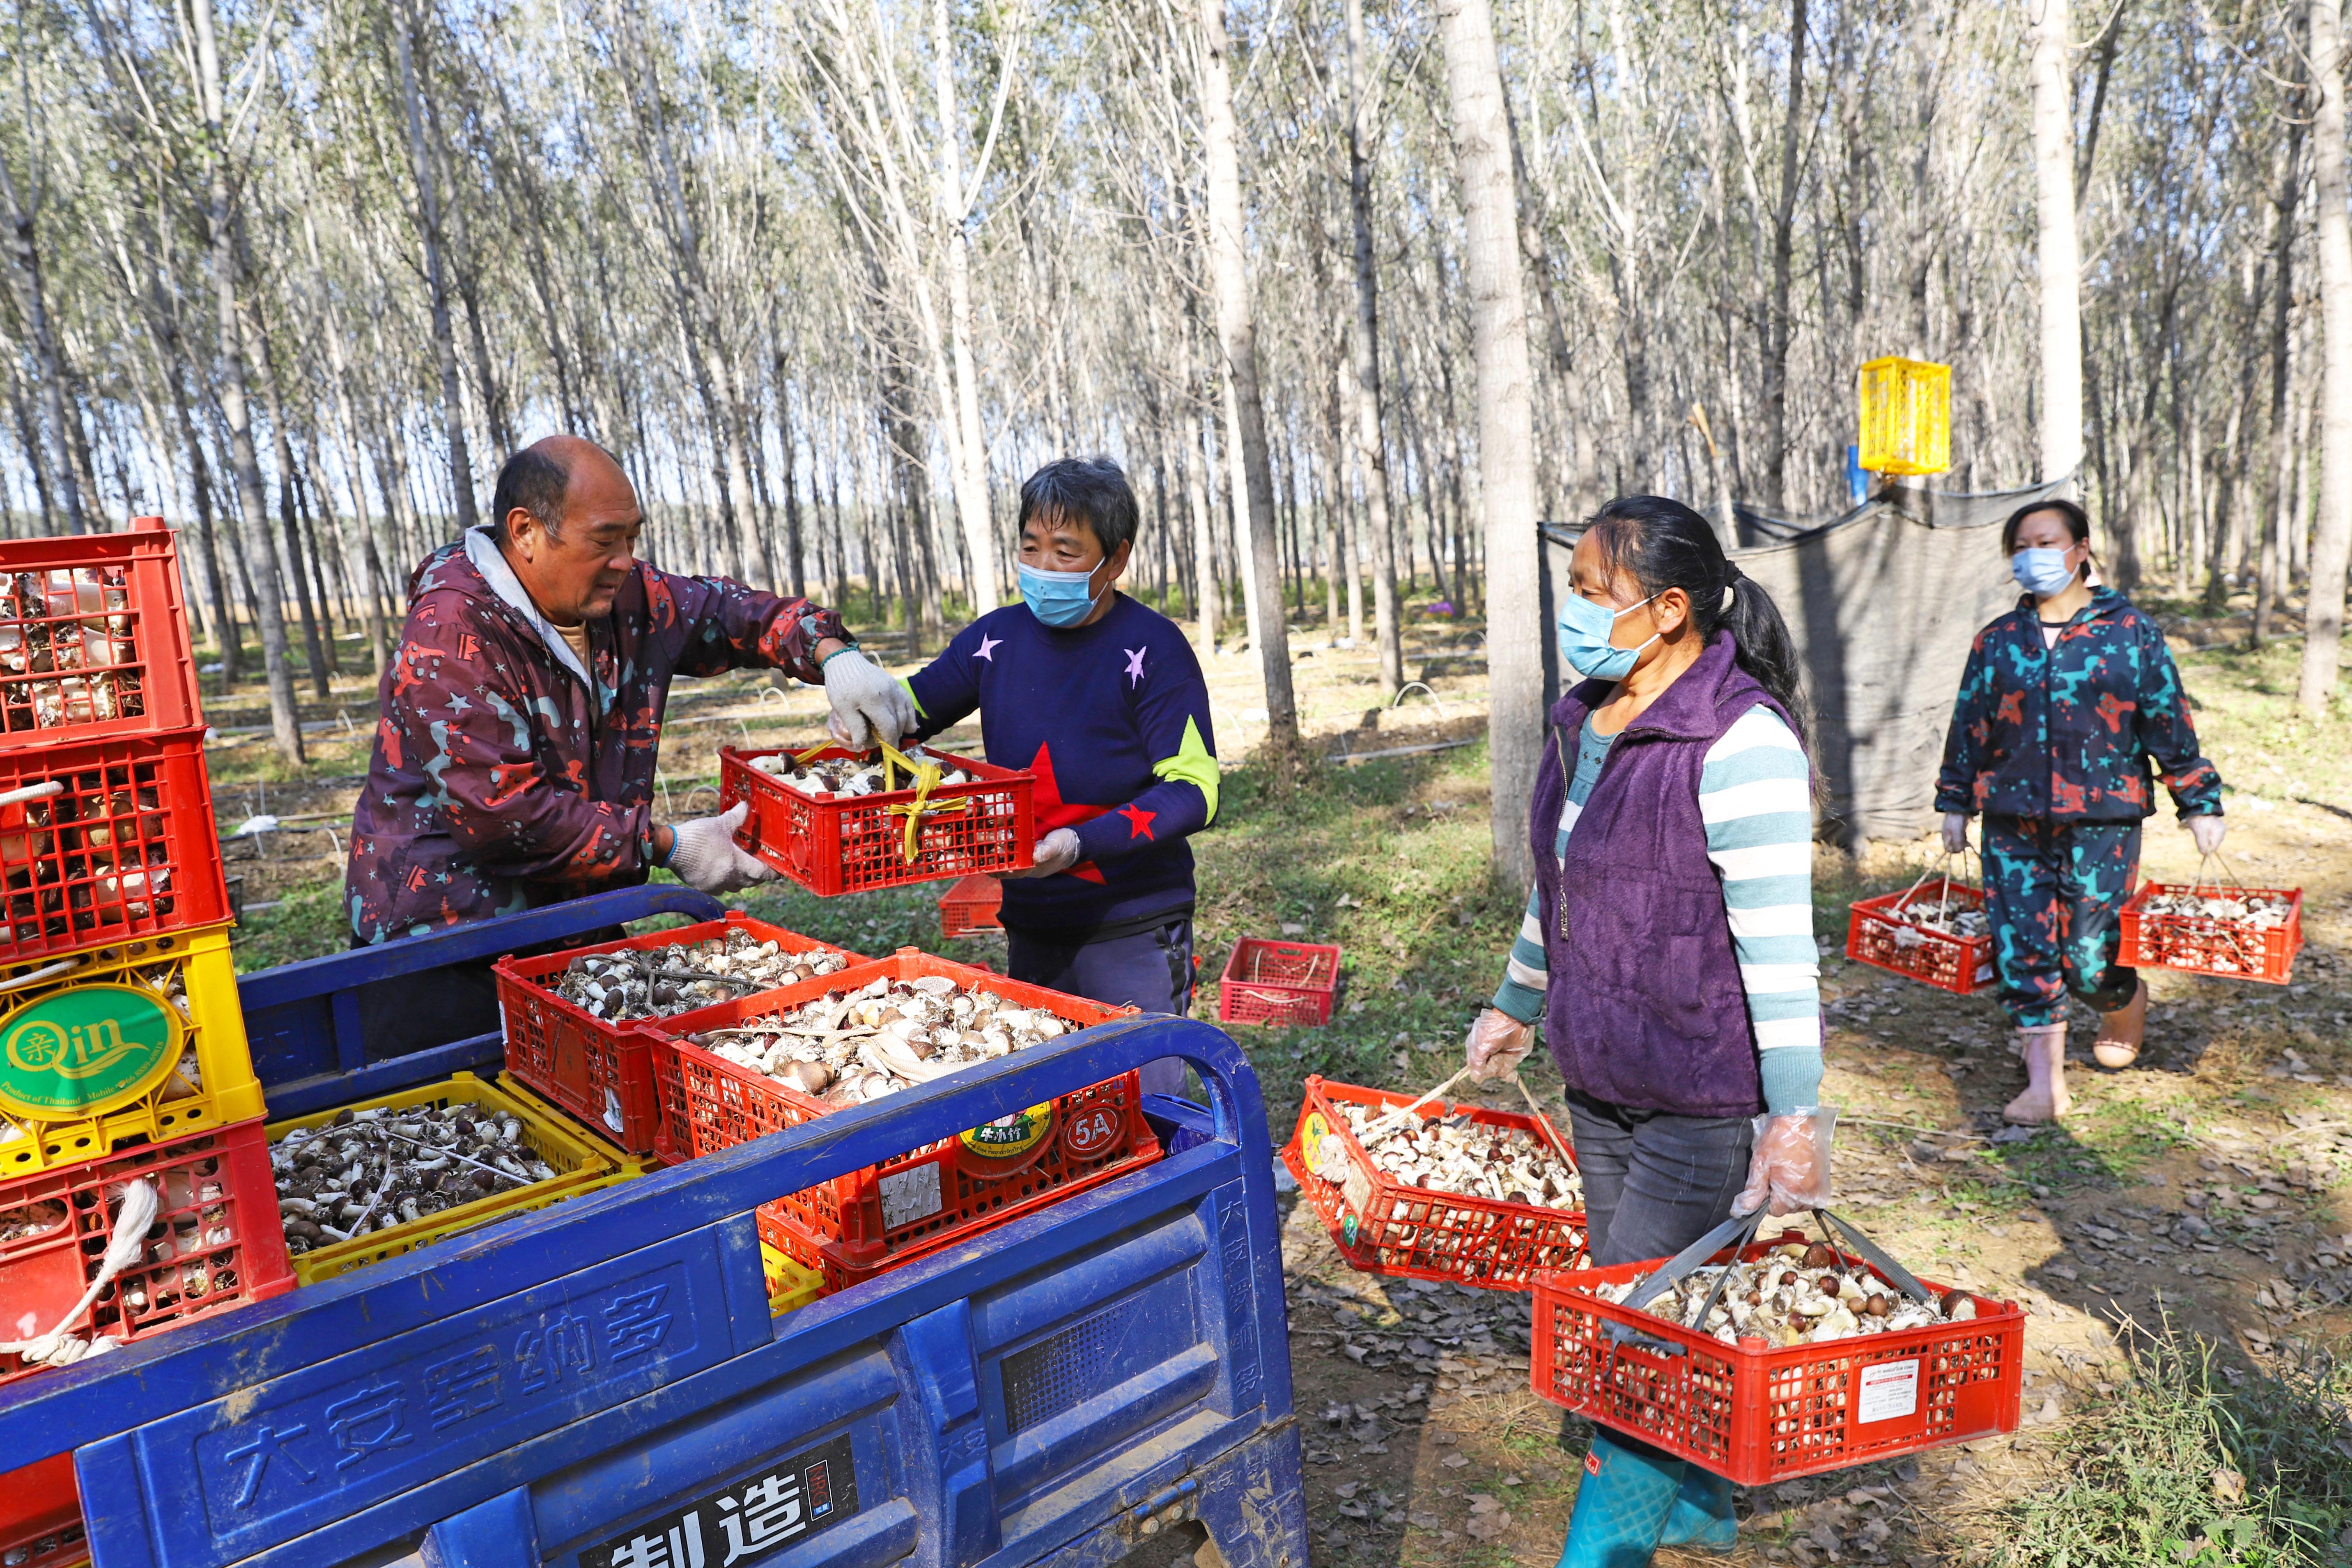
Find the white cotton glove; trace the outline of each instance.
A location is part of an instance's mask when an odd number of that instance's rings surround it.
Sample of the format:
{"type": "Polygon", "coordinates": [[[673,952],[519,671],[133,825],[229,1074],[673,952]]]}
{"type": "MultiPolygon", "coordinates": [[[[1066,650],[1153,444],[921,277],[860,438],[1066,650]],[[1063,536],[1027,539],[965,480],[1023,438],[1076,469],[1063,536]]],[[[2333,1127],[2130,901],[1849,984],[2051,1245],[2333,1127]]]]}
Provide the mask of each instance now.
{"type": "Polygon", "coordinates": [[[749,802],[740,802],[721,815],[672,824],[673,847],[666,867],[696,889],[715,895],[736,891],[748,885],[774,879],[777,872],[737,846],[735,837],[746,818],[749,802]]]}
{"type": "Polygon", "coordinates": [[[1832,1195],[1831,1149],[1837,1111],[1830,1108],[1802,1107],[1785,1114],[1769,1114],[1753,1119],[1755,1138],[1748,1183],[1732,1204],[1732,1215],[1743,1218],[1769,1203],[1772,1216],[1826,1206],[1832,1195]]]}
{"type": "Polygon", "coordinates": [[[826,659],[820,671],[831,707],[826,728],[838,742],[851,750],[865,753],[882,742],[894,745],[919,727],[912,699],[898,682],[854,647],[837,652],[826,659]]]}
{"type": "Polygon", "coordinates": [[[1941,832],[1943,847],[1948,854],[1959,855],[1968,849],[1968,816],[1963,813],[1946,813],[1943,817],[1941,832]]]}
{"type": "Polygon", "coordinates": [[[1042,877],[1065,871],[1077,862],[1081,850],[1080,837],[1072,828],[1064,827],[1052,830],[1035,845],[1032,865],[1028,868],[1003,872],[1001,876],[1010,879],[1042,877]]]}
{"type": "Polygon", "coordinates": [[[2219,853],[2227,828],[2223,817],[2213,813],[2190,816],[2185,823],[2191,835],[2194,845],[2201,857],[2210,857],[2219,853]]]}
{"type": "Polygon", "coordinates": [[[1472,1025],[1465,1040],[1465,1071],[1475,1081],[1496,1081],[1512,1076],[1531,1051],[1534,1042],[1534,1029],[1495,1007],[1485,1008],[1472,1025]]]}

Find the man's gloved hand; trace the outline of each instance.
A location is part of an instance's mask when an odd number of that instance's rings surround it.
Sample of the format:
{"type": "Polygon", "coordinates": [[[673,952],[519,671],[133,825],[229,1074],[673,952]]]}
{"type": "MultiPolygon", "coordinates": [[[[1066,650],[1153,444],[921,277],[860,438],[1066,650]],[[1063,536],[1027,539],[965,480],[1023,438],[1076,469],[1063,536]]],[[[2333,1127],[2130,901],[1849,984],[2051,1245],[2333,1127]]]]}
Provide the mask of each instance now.
{"type": "Polygon", "coordinates": [[[1018,879],[1048,876],[1066,870],[1077,861],[1081,848],[1080,839],[1074,829],[1065,827],[1054,829],[1036,843],[1031,867],[1000,873],[1003,877],[1018,879]]]}
{"type": "Polygon", "coordinates": [[[820,671],[831,708],[826,727],[835,740],[849,750],[865,752],[882,743],[896,744],[918,727],[918,717],[905,688],[856,648],[844,648],[827,657],[820,671]]]}
{"type": "Polygon", "coordinates": [[[1948,854],[1958,855],[1965,852],[1968,847],[1967,834],[1969,818],[1965,813],[1947,813],[1943,816],[1941,831],[1943,846],[1948,854]]]}
{"type": "Polygon", "coordinates": [[[1529,1054],[1534,1042],[1534,1028],[1491,1006],[1483,1010],[1474,1022],[1465,1039],[1465,1067],[1468,1076],[1475,1081],[1491,1081],[1511,1077],[1529,1054]]]}
{"type": "Polygon", "coordinates": [[[2226,831],[2226,825],[2222,816],[2213,814],[2204,814],[2187,818],[2187,826],[2200,857],[2210,857],[2219,852],[2226,831]]]}
{"type": "Polygon", "coordinates": [[[1751,1122],[1756,1133],[1748,1183],[1730,1206],[1733,1216],[1743,1217],[1768,1205],[1774,1216],[1827,1205],[1832,1191],[1830,1153],[1836,1116],[1834,1109],[1801,1106],[1791,1112],[1758,1117],[1751,1122]]]}
{"type": "Polygon", "coordinates": [[[760,860],[738,847],[734,836],[745,821],[749,802],[740,802],[731,809],[719,816],[672,824],[673,845],[666,866],[693,889],[714,895],[736,891],[748,885],[774,879],[778,873],[760,860]]]}

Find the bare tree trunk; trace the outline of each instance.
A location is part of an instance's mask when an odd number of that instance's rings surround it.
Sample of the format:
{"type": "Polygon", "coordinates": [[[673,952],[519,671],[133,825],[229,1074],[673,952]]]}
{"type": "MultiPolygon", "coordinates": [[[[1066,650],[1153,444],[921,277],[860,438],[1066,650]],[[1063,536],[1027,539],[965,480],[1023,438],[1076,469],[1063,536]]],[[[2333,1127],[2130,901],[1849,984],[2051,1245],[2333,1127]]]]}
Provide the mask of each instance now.
{"type": "Polygon", "coordinates": [[[1378,349],[1378,277],[1372,223],[1364,29],[1361,0],[1345,0],[1349,95],[1349,149],[1356,312],[1351,373],[1357,458],[1363,474],[1368,528],[1375,546],[1374,627],[1382,688],[1392,694],[1402,687],[1403,676],[1394,561],[1394,531],[1391,525],[1378,349]]]}
{"type": "Polygon", "coordinates": [[[409,0],[400,0],[393,34],[404,97],[412,170],[418,190],[418,229],[425,259],[436,360],[441,385],[446,440],[448,447],[457,518],[461,532],[477,527],[478,521],[443,252],[440,200],[425,135],[422,103],[414,58],[413,16],[409,0]]]}
{"type": "Polygon", "coordinates": [[[2319,89],[2319,107],[2313,134],[2324,353],[2320,495],[2310,554],[2310,590],[2297,701],[2313,717],[2322,717],[2336,689],[2346,606],[2347,556],[2352,556],[2352,220],[2347,220],[2343,39],[2340,0],[2311,0],[2309,15],[2311,71],[2319,89]]]}
{"type": "Polygon", "coordinates": [[[221,365],[220,405],[227,427],[255,616],[261,636],[274,741],[284,760],[297,766],[306,765],[282,610],[282,591],[271,546],[261,479],[250,428],[236,289],[237,261],[220,75],[212,0],[190,0],[205,136],[210,258],[215,289],[221,365]]]}
{"type": "MultiPolygon", "coordinates": [[[[52,476],[65,510],[68,533],[82,533],[89,528],[74,457],[72,416],[65,394],[67,376],[53,324],[47,313],[45,284],[37,241],[35,212],[21,204],[5,159],[0,157],[0,203],[10,229],[12,256],[25,281],[24,310],[39,363],[43,397],[57,448],[58,465],[52,476]]],[[[27,437],[27,458],[39,472],[46,461],[38,440],[27,437]]]]}
{"type": "Polygon", "coordinates": [[[1534,876],[1527,824],[1544,729],[1537,579],[1538,562],[1529,358],[1519,256],[1517,206],[1493,16],[1488,0],[1439,0],[1439,24],[1445,53],[1453,135],[1465,218],[1464,275],[1469,290],[1478,390],[1478,450],[1486,536],[1492,854],[1495,869],[1523,889],[1534,876]]]}
{"type": "Polygon", "coordinates": [[[987,489],[987,447],[981,423],[973,343],[969,208],[961,147],[962,123],[957,108],[948,0],[933,0],[934,77],[940,132],[939,192],[941,221],[947,226],[946,265],[957,443],[950,454],[958,513],[970,562],[968,581],[975,616],[994,610],[998,602],[992,522],[987,489]]]}
{"type": "Polygon", "coordinates": [[[280,524],[286,545],[286,567],[292,576],[315,699],[324,701],[331,695],[318,619],[314,612],[297,521],[294,494],[295,468],[276,369],[269,357],[266,334],[256,321],[247,335],[247,350],[262,384],[266,410],[270,420],[278,489],[280,524]]]}
{"type": "Polygon", "coordinates": [[[2039,233],[2040,346],[2042,400],[2040,426],[2041,478],[2046,482],[2068,479],[2079,469],[2084,453],[2080,263],[2074,186],[2074,136],[2069,85],[2069,13],[2067,0],[2037,0],[2041,14],[2032,31],[2032,129],[2039,233]]]}
{"type": "Polygon", "coordinates": [[[1788,100],[1772,236],[1772,297],[1764,330],[1764,387],[1766,424],[1766,488],[1769,503],[1777,512],[1787,508],[1788,415],[1788,361],[1795,325],[1790,304],[1792,284],[1793,230],[1803,136],[1803,67],[1807,25],[1807,0],[1790,0],[1788,100]]]}
{"type": "Polygon", "coordinates": [[[1233,106],[1224,0],[1196,0],[1202,30],[1202,84],[1203,131],[1206,151],[1210,259],[1239,448],[1231,458],[1240,465],[1247,500],[1245,560],[1239,563],[1251,615],[1251,638],[1258,656],[1265,685],[1269,750],[1277,777],[1295,771],[1299,749],[1297,710],[1293,695],[1263,405],[1258,376],[1255,320],[1245,261],[1236,132],[1233,106]]]}
{"type": "Polygon", "coordinates": [[[1195,545],[1193,611],[1199,624],[1198,637],[1202,658],[1214,657],[1218,638],[1222,588],[1216,580],[1214,527],[1206,478],[1206,413],[1195,412],[1195,429],[1189,437],[1183,472],[1195,545]]]}

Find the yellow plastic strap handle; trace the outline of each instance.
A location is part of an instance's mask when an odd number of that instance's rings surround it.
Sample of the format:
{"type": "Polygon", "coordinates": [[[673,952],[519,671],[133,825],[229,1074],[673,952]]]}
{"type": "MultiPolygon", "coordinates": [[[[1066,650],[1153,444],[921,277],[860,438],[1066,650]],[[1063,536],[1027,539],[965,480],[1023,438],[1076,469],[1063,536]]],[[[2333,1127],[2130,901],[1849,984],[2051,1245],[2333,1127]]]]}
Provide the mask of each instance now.
{"type": "Polygon", "coordinates": [[[906,816],[903,847],[904,861],[911,866],[919,859],[918,838],[921,820],[926,815],[964,811],[972,804],[969,797],[940,803],[929,802],[929,795],[943,774],[939,765],[928,762],[919,766],[886,742],[879,746],[884,757],[887,790],[891,784],[890,769],[893,763],[908,771],[916,787],[913,802],[893,804],[887,809],[888,813],[906,816]]]}

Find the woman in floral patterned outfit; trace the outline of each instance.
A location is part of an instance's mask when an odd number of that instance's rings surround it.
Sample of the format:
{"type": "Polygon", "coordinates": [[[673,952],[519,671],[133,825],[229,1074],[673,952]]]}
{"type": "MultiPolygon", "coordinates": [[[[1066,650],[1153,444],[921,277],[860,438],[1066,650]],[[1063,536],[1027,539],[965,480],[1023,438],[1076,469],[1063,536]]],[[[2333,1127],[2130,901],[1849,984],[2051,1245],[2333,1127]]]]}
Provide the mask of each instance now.
{"type": "Polygon", "coordinates": [[[1966,848],[1968,817],[1984,815],[1981,849],[2002,1002],[2016,1026],[2030,1084],[2003,1111],[2011,1122],[2041,1123],[2065,1115],[2071,1102],[2063,1077],[2069,992],[2103,1015],[2094,1056],[2104,1068],[2121,1068],[2136,1059],[2143,1034],[2147,991],[2136,971],[2116,965],[2121,910],[2136,881],[2142,821],[2155,811],[2152,780],[2161,779],[2202,856],[2214,854],[2222,839],[2220,775],[2200,751],[2187,696],[2159,626],[2113,589],[2092,584],[2088,515],[2072,501],[2041,500],[2020,510],[2002,528],[2002,547],[2025,595],[1976,637],[1957,699],[1936,795],[1948,851],[1966,848]]]}

